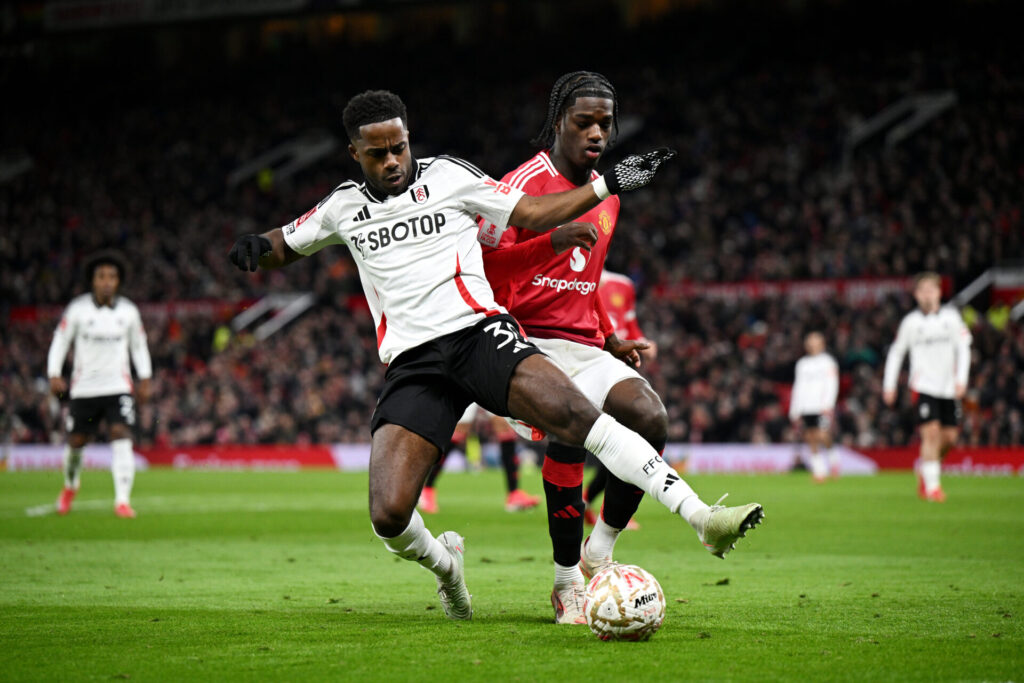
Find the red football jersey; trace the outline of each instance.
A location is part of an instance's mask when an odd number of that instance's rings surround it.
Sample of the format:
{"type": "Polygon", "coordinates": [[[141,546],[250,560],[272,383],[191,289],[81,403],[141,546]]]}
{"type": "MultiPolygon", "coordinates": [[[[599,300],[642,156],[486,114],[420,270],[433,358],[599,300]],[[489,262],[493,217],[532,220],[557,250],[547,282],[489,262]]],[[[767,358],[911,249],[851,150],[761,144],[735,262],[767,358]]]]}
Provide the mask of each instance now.
{"type": "Polygon", "coordinates": [[[638,324],[636,310],[636,297],[634,283],[629,277],[608,271],[603,271],[599,285],[599,294],[618,338],[624,340],[640,340],[645,338],[638,324]]]}
{"type": "MultiPolygon", "coordinates": [[[[540,338],[558,338],[599,347],[603,347],[605,334],[611,331],[607,319],[603,326],[599,313],[598,286],[609,246],[616,226],[621,202],[617,196],[611,196],[573,222],[592,222],[597,229],[598,241],[590,251],[575,248],[557,256],[551,248],[549,235],[511,226],[502,234],[497,248],[484,247],[485,271],[494,291],[496,301],[510,311],[530,336],[540,338]],[[503,258],[500,252],[516,246],[517,252],[528,248],[529,257],[503,258]],[[531,242],[542,238],[542,243],[531,242]]],[[[502,178],[502,181],[533,196],[537,196],[570,190],[577,187],[556,170],[545,150],[502,178]]]]}

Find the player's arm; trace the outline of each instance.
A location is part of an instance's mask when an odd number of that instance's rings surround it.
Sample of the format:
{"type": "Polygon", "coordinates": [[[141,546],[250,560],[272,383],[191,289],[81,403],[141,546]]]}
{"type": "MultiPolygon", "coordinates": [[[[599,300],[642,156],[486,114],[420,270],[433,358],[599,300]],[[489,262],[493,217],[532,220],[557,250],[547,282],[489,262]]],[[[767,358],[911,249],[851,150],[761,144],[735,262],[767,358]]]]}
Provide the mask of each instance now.
{"type": "Polygon", "coordinates": [[[598,316],[600,331],[605,338],[603,349],[632,367],[639,367],[641,360],[640,351],[648,349],[648,344],[639,340],[620,340],[615,333],[615,329],[600,294],[595,299],[595,310],[598,316]]]}
{"type": "Polygon", "coordinates": [[[795,377],[790,397],[789,418],[791,422],[795,422],[799,416],[800,412],[800,396],[802,389],[800,366],[801,361],[798,359],[795,370],[795,377]]]}
{"type": "Polygon", "coordinates": [[[955,397],[960,400],[965,394],[968,383],[971,360],[971,350],[972,336],[962,318],[958,315],[959,324],[954,330],[956,349],[955,364],[955,397]]]}
{"type": "Polygon", "coordinates": [[[643,188],[653,180],[661,164],[675,156],[674,150],[664,148],[641,155],[630,155],[617,164],[607,173],[599,177],[592,182],[569,191],[544,195],[535,197],[527,195],[521,197],[512,212],[509,223],[532,231],[544,231],[581,215],[612,195],[643,188]]]}
{"type": "Polygon", "coordinates": [[[909,346],[909,318],[904,318],[899,328],[895,341],[891,346],[887,355],[883,379],[883,401],[890,406],[895,404],[897,384],[901,367],[909,346]]]}
{"type": "Polygon", "coordinates": [[[152,364],[144,328],[139,314],[136,309],[135,317],[130,332],[129,349],[133,365],[139,381],[136,387],[136,397],[140,403],[146,403],[151,395],[152,364]]]}
{"type": "Polygon", "coordinates": [[[63,367],[66,357],[75,333],[75,323],[72,310],[70,305],[65,311],[56,329],[48,352],[47,365],[47,373],[52,393],[59,397],[63,396],[67,390],[67,384],[62,375],[63,367]]]}
{"type": "Polygon", "coordinates": [[[523,264],[541,263],[576,246],[588,250],[597,242],[597,229],[592,223],[579,222],[567,224],[549,233],[503,248],[485,251],[483,258],[487,278],[493,287],[499,287],[521,274],[523,264]]]}
{"type": "Polygon", "coordinates": [[[229,258],[233,264],[241,270],[253,272],[258,268],[271,269],[282,267],[300,259],[304,256],[292,250],[285,241],[282,228],[276,228],[260,235],[252,234],[244,235],[238,238],[229,253],[229,258]]]}
{"type": "Polygon", "coordinates": [[[825,385],[825,404],[830,406],[829,412],[834,412],[835,407],[838,396],[840,377],[839,368],[837,363],[833,361],[830,365],[828,376],[825,385]]]}

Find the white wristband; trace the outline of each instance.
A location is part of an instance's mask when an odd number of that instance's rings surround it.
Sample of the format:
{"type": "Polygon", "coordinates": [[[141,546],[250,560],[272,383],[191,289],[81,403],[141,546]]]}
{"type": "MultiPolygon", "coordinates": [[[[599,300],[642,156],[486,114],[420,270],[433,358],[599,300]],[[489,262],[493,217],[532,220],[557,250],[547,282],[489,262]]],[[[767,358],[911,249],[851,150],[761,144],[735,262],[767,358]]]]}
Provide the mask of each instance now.
{"type": "Polygon", "coordinates": [[[600,176],[591,183],[592,188],[599,199],[603,200],[607,199],[612,195],[603,176],[600,176]]]}

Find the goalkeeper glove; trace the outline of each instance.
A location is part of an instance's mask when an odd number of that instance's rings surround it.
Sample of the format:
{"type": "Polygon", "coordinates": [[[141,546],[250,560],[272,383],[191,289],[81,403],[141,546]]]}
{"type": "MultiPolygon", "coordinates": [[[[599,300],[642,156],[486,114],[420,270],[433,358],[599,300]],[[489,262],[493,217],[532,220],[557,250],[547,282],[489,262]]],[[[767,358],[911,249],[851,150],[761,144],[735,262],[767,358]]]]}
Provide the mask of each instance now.
{"type": "Polygon", "coordinates": [[[674,150],[667,148],[662,148],[640,155],[630,155],[618,163],[609,171],[594,181],[595,191],[601,199],[606,199],[609,195],[636,190],[646,186],[653,180],[660,165],[677,155],[674,150]]]}
{"type": "Polygon", "coordinates": [[[256,271],[258,267],[258,261],[260,257],[272,251],[272,245],[269,239],[260,235],[248,234],[238,238],[229,253],[229,258],[232,263],[241,270],[252,272],[256,271]]]}

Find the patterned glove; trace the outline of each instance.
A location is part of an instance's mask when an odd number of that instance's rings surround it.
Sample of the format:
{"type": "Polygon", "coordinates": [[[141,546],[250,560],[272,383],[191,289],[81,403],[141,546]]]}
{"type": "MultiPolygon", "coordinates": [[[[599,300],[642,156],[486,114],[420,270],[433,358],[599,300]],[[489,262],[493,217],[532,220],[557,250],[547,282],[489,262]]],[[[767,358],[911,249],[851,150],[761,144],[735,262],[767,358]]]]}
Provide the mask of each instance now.
{"type": "Polygon", "coordinates": [[[272,245],[270,240],[260,235],[248,234],[238,238],[229,253],[229,258],[232,263],[241,270],[252,272],[257,270],[259,257],[272,251],[272,245]]]}
{"type": "Polygon", "coordinates": [[[649,184],[653,179],[660,165],[677,155],[674,150],[667,148],[662,148],[640,155],[631,155],[622,160],[603,176],[610,194],[618,194],[639,189],[649,184]]]}

